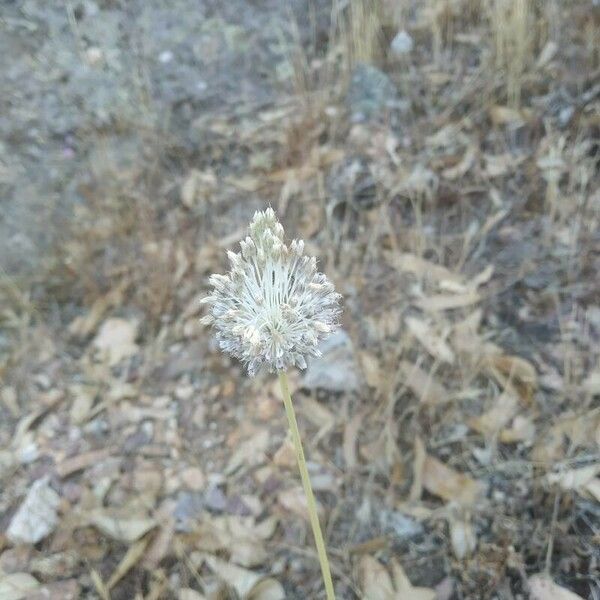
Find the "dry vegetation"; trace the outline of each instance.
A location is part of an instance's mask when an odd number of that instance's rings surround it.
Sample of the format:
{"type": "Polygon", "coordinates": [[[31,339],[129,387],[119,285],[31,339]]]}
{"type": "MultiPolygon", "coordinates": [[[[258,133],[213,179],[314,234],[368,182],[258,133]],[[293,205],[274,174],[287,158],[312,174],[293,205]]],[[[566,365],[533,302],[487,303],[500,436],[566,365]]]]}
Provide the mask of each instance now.
{"type": "Polygon", "coordinates": [[[0,355],[0,589],[0,598],[222,599],[320,598],[320,578],[276,382],[266,374],[252,380],[220,353],[198,321],[208,273],[224,271],[225,250],[235,246],[254,210],[272,204],[291,235],[303,237],[345,299],[343,325],[352,342],[328,368],[358,374],[356,387],[327,393],[310,388],[295,374],[295,393],[339,599],[600,599],[600,93],[600,9],[589,1],[457,0],[413,2],[334,2],[325,40],[310,17],[308,42],[299,31],[285,43],[293,73],[287,90],[267,106],[241,105],[235,113],[198,114],[191,124],[203,142],[191,152],[170,133],[164,114],[151,117],[156,125],[139,131],[144,150],[126,168],[102,153],[104,131],[94,131],[98,148],[79,193],[86,199],[33,279],[1,276],[0,324],[6,337],[0,355]],[[354,118],[349,92],[358,66],[367,62],[388,75],[398,96],[367,119],[354,118]],[[39,543],[16,544],[8,529],[34,481],[42,481],[41,510],[57,517],[39,543]],[[391,39],[405,28],[415,45],[403,56],[390,52],[391,39]],[[21,595],[7,591],[11,583],[36,589],[21,595]]]}

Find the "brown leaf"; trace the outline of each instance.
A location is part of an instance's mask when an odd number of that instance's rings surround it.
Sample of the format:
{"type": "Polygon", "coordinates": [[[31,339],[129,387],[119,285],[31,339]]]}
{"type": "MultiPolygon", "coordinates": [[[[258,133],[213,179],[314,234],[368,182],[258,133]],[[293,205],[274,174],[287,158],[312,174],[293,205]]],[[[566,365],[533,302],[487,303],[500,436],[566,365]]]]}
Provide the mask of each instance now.
{"type": "Polygon", "coordinates": [[[130,547],[113,572],[106,586],[108,590],[112,589],[141,559],[150,541],[150,537],[146,536],[135,543],[130,547]]]}
{"type": "Polygon", "coordinates": [[[364,600],[394,600],[395,593],[391,578],[386,568],[374,558],[368,555],[364,555],[360,560],[359,567],[361,585],[364,600]]]}
{"type": "Polygon", "coordinates": [[[356,413],[348,423],[344,426],[343,449],[343,454],[347,470],[352,470],[358,465],[357,452],[357,446],[358,432],[362,423],[363,413],[356,413]]]}
{"type": "Polygon", "coordinates": [[[583,600],[580,596],[556,584],[545,574],[538,574],[530,577],[528,581],[532,600],[583,600]]]}
{"type": "Polygon", "coordinates": [[[421,402],[425,404],[438,404],[448,400],[448,394],[440,382],[431,375],[427,373],[418,366],[407,361],[401,361],[399,366],[404,376],[404,382],[421,402]]]}
{"type": "Polygon", "coordinates": [[[132,322],[119,318],[111,318],[104,322],[93,342],[93,346],[106,361],[110,366],[114,366],[123,359],[131,356],[138,351],[138,347],[135,342],[138,326],[132,322]]]}
{"type": "Polygon", "coordinates": [[[455,357],[453,352],[446,342],[434,329],[430,324],[415,317],[406,317],[405,321],[408,328],[413,335],[425,348],[433,357],[441,360],[450,364],[455,363],[455,357]]]}
{"type": "Polygon", "coordinates": [[[392,570],[394,582],[396,589],[395,599],[426,600],[434,600],[436,597],[436,593],[433,589],[421,587],[414,587],[408,578],[402,566],[396,559],[392,559],[392,570]]]}
{"type": "Polygon", "coordinates": [[[441,294],[419,299],[416,304],[424,311],[434,312],[459,308],[478,303],[482,299],[476,290],[468,290],[463,293],[455,294],[441,294]]]}
{"type": "Polygon", "coordinates": [[[413,480],[409,496],[410,500],[415,501],[421,498],[423,486],[423,476],[427,455],[425,447],[421,439],[418,435],[415,437],[414,448],[414,453],[413,480]]]}
{"type": "Polygon", "coordinates": [[[26,600],[30,594],[34,593],[33,590],[39,589],[39,582],[28,573],[17,572],[9,574],[0,574],[0,597],[4,600],[26,600]]]}
{"type": "Polygon", "coordinates": [[[454,501],[464,506],[471,506],[483,492],[484,487],[483,484],[469,477],[468,475],[458,472],[444,464],[435,457],[428,455],[425,460],[423,472],[423,485],[426,490],[433,494],[447,501],[454,501]]]}
{"type": "Polygon", "coordinates": [[[104,510],[100,509],[95,509],[89,513],[88,518],[89,523],[97,527],[102,533],[119,541],[129,543],[136,541],[157,525],[154,519],[132,515],[128,516],[118,516],[108,509],[104,510]]]}
{"type": "Polygon", "coordinates": [[[491,409],[479,416],[468,419],[469,426],[489,439],[498,434],[511,420],[516,414],[518,407],[518,400],[512,394],[504,393],[493,400],[493,405],[491,409]]]}

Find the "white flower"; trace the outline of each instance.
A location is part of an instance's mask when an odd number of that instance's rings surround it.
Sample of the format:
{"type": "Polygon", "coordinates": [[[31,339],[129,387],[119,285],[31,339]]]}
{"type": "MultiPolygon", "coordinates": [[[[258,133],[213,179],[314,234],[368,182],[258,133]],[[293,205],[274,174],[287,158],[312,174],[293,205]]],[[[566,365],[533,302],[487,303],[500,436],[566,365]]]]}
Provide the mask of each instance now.
{"type": "Polygon", "coordinates": [[[249,374],[253,375],[264,365],[272,372],[294,366],[306,368],[306,355],[319,356],[318,342],[337,327],[337,321],[340,311],[338,304],[340,297],[324,274],[317,272],[316,258],[304,256],[304,241],[295,239],[288,247],[284,242],[284,231],[273,210],[269,208],[263,212],[256,212],[249,228],[250,235],[240,243],[241,253],[227,252],[232,267],[227,275],[212,275],[209,280],[214,289],[211,295],[202,300],[210,306],[210,313],[202,319],[202,323],[214,325],[221,350],[229,353],[247,365],[249,374]]]}

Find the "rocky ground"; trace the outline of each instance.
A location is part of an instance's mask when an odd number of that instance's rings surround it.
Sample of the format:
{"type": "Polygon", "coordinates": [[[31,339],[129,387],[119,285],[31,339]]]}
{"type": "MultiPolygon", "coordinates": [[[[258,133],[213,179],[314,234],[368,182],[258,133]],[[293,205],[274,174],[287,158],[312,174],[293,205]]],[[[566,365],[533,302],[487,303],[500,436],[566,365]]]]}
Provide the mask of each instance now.
{"type": "Polygon", "coordinates": [[[0,5],[0,533],[0,598],[261,599],[325,597],[276,381],[265,373],[249,380],[240,366],[219,353],[210,333],[198,324],[209,273],[226,270],[225,250],[235,247],[255,209],[273,206],[291,237],[300,235],[344,297],[343,327],[324,346],[324,358],[291,378],[339,598],[394,599],[531,598],[540,600],[600,597],[600,311],[599,80],[600,15],[594,2],[481,1],[312,3],[107,0],[54,3],[13,0],[0,5]]]}

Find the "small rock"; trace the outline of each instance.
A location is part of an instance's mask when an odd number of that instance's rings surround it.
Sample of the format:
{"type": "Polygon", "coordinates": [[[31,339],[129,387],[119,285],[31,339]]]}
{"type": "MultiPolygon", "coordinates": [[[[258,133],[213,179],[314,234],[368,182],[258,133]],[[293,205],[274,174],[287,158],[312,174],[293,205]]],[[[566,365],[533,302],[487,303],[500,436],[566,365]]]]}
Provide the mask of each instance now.
{"type": "Polygon", "coordinates": [[[191,531],[194,520],[201,514],[204,504],[202,495],[198,493],[183,491],[178,494],[175,508],[172,514],[176,521],[176,530],[187,532],[191,531]]]}
{"type": "Polygon", "coordinates": [[[214,512],[224,512],[227,507],[227,498],[220,487],[214,486],[209,489],[205,496],[204,502],[207,509],[214,512]]]}
{"type": "Polygon", "coordinates": [[[568,106],[560,110],[559,117],[559,123],[562,128],[567,126],[571,120],[575,112],[575,108],[572,106],[568,106]]]}
{"type": "Polygon", "coordinates": [[[356,66],[352,74],[347,97],[348,105],[352,114],[352,121],[357,122],[369,120],[381,113],[385,108],[395,105],[397,100],[397,91],[395,86],[386,74],[371,65],[362,63],[356,66]]]}
{"type": "Polygon", "coordinates": [[[33,483],[26,497],[11,522],[7,531],[7,537],[14,543],[25,543],[36,544],[50,534],[55,528],[58,522],[57,511],[60,501],[60,497],[49,485],[48,478],[44,477],[33,483]]]}
{"type": "Polygon", "coordinates": [[[411,36],[404,30],[399,31],[393,39],[390,46],[392,52],[398,56],[404,56],[410,53],[414,46],[414,42],[411,36]]]}
{"type": "Polygon", "coordinates": [[[199,491],[203,489],[205,485],[205,479],[204,475],[201,470],[197,467],[188,467],[181,472],[181,479],[185,486],[191,490],[195,491],[199,491]]]}
{"type": "Polygon", "coordinates": [[[322,357],[309,360],[302,382],[303,386],[310,389],[322,389],[332,392],[353,392],[359,390],[359,382],[356,363],[352,341],[344,330],[339,330],[321,342],[320,347],[322,357]]]}
{"type": "Polygon", "coordinates": [[[382,528],[391,532],[394,536],[396,541],[404,541],[409,540],[423,534],[424,530],[422,525],[417,521],[410,517],[398,511],[381,511],[380,516],[382,528]]]}

